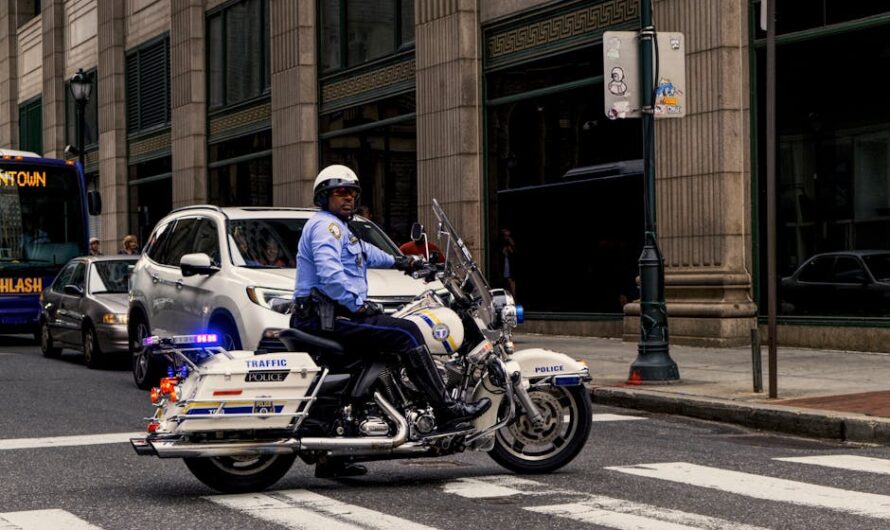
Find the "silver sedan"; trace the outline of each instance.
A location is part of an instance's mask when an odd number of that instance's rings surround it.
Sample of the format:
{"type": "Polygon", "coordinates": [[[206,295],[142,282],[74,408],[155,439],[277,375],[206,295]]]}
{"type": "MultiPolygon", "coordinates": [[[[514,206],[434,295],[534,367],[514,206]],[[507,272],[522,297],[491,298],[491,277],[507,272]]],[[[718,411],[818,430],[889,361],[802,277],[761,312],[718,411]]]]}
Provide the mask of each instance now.
{"type": "Polygon", "coordinates": [[[117,255],[80,257],[73,259],[64,266],[52,284],[41,295],[41,348],[45,357],[58,357],[63,347],[82,350],[87,366],[91,368],[100,367],[112,352],[128,352],[127,317],[129,275],[139,256],[125,256],[117,255]]]}

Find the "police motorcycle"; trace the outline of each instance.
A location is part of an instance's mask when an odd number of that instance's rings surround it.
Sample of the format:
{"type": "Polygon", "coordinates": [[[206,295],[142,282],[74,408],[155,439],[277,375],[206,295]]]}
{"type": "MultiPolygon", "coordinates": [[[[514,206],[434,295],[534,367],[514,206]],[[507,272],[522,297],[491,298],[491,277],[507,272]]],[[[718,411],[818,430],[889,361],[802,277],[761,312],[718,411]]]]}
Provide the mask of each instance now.
{"type": "MultiPolygon", "coordinates": [[[[484,451],[503,467],[518,473],[549,473],[571,462],[583,448],[592,426],[591,403],[583,383],[590,380],[587,367],[567,355],[543,349],[514,350],[512,331],[522,318],[522,309],[505,290],[491,288],[436,200],[432,208],[438,220],[438,234],[445,263],[427,264],[413,276],[440,280],[441,289],[430,289],[392,315],[414,321],[419,326],[454,398],[472,402],[488,397],[493,405],[481,416],[445,432],[439,432],[434,414],[395,356],[352,356],[336,342],[291,329],[279,333],[288,352],[227,351],[212,344],[213,336],[147,337],[144,342],[150,354],[166,356],[170,364],[168,375],[150,394],[156,410],[145,437],[130,439],[137,454],[183,459],[188,468],[202,483],[222,492],[258,491],[272,485],[288,471],[298,456],[310,464],[337,457],[351,462],[445,456],[467,450],[484,451]]],[[[417,224],[419,238],[427,237],[417,224]]]]}

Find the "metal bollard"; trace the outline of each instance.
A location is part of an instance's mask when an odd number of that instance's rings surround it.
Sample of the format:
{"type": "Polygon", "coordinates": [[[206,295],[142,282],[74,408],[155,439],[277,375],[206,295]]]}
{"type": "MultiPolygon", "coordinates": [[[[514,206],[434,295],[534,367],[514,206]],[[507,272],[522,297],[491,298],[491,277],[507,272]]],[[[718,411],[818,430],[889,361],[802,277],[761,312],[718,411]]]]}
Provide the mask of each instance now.
{"type": "Polygon", "coordinates": [[[755,327],[751,331],[752,370],[753,374],[753,391],[756,393],[763,393],[762,378],[761,340],[760,339],[759,328],[755,327]]]}

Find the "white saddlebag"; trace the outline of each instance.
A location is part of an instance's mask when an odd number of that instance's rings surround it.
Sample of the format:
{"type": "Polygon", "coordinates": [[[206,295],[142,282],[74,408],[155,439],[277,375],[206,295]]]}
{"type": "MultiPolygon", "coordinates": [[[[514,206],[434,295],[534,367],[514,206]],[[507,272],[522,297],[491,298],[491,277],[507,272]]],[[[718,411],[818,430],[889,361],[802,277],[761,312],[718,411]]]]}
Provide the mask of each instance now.
{"type": "Polygon", "coordinates": [[[306,353],[288,352],[257,355],[250,351],[229,351],[227,355],[219,353],[199,365],[198,370],[193,370],[175,386],[176,400],[167,396],[156,417],[160,422],[157,433],[180,433],[256,429],[283,429],[292,428],[294,421],[301,416],[306,403],[312,398],[309,392],[321,370],[306,353]]]}

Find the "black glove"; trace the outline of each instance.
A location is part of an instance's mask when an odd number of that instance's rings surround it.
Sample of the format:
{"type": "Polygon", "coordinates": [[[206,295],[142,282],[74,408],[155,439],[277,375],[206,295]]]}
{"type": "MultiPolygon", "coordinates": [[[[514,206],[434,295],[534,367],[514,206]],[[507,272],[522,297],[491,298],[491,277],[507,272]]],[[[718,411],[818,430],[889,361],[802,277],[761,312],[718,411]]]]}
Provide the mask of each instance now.
{"type": "Polygon", "coordinates": [[[393,268],[408,273],[421,269],[424,265],[424,261],[414,256],[405,255],[401,256],[396,256],[393,268]]]}
{"type": "Polygon", "coordinates": [[[357,314],[364,316],[373,316],[383,314],[384,312],[382,305],[371,301],[365,301],[363,305],[358,309],[357,314]]]}

